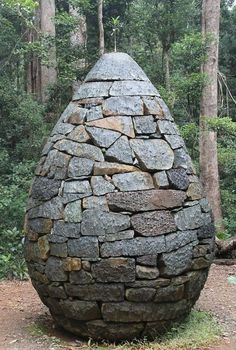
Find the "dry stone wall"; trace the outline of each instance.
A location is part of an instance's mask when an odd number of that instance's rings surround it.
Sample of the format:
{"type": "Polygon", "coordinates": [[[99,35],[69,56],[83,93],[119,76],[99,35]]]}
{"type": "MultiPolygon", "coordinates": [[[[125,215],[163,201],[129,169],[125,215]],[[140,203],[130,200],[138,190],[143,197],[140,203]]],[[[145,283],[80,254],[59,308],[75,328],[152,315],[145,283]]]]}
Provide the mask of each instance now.
{"type": "Polygon", "coordinates": [[[214,251],[214,232],[211,213],[181,136],[168,109],[155,88],[138,65],[126,53],[104,54],[92,69],[55,126],[42,152],[42,157],[37,167],[30,194],[25,224],[26,232],[25,254],[32,282],[42,300],[48,307],[55,320],[66,329],[83,337],[114,340],[128,339],[141,336],[154,337],[166,330],[173,322],[180,321],[189,313],[205,282],[214,251]]]}

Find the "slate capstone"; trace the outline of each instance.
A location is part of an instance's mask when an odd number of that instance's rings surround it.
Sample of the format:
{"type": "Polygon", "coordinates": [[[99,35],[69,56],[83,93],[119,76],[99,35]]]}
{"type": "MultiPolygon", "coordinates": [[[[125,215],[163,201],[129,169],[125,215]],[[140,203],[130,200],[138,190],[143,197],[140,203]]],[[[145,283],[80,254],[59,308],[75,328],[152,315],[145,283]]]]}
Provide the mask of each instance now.
{"type": "Polygon", "coordinates": [[[175,322],[180,322],[187,316],[203,288],[214,253],[214,227],[209,206],[193,167],[182,138],[168,108],[143,71],[133,59],[124,53],[104,54],[88,74],[83,84],[79,87],[70,103],[60,117],[43,149],[41,158],[36,169],[28,204],[25,226],[26,233],[25,254],[31,280],[41,299],[48,307],[55,321],[64,328],[82,337],[116,341],[141,337],[154,338],[165,331],[175,322]]]}

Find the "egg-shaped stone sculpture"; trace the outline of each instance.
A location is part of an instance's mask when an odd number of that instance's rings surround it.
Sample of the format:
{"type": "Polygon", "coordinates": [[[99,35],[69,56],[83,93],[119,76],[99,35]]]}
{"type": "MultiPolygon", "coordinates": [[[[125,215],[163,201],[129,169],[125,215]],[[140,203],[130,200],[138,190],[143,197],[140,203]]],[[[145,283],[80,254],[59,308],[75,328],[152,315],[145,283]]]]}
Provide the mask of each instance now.
{"type": "Polygon", "coordinates": [[[112,340],[130,339],[142,336],[153,338],[165,331],[173,322],[180,321],[188,314],[197,299],[206,280],[214,249],[214,228],[210,210],[178,129],[168,109],[155,88],[142,70],[131,57],[123,53],[104,54],[90,72],[57,122],[42,152],[42,157],[37,167],[30,194],[25,226],[26,230],[25,254],[31,280],[41,299],[48,307],[53,317],[59,325],[80,336],[112,340]]]}

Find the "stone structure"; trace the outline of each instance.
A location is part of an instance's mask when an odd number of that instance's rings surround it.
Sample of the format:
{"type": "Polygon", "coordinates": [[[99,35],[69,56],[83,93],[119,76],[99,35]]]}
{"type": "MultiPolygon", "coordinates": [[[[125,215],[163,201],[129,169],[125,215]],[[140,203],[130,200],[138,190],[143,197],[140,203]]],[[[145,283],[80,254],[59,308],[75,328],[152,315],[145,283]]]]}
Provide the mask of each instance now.
{"type": "Polygon", "coordinates": [[[80,336],[113,340],[128,339],[141,336],[154,337],[168,328],[173,322],[182,320],[189,312],[197,299],[206,280],[214,249],[214,232],[210,210],[182,139],[170,113],[158,92],[138,65],[127,54],[113,53],[104,55],[92,69],[55,126],[42,152],[42,157],[38,165],[31,190],[26,218],[26,233],[25,254],[32,282],[42,300],[48,307],[54,319],[64,328],[80,336]]]}

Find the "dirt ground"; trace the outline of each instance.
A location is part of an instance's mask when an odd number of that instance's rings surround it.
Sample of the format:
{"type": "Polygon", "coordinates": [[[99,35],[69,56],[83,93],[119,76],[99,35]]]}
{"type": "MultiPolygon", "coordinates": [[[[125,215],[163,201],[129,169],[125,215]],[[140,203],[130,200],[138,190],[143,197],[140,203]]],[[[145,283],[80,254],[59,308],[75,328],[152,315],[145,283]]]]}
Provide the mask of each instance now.
{"type": "MultiPolygon", "coordinates": [[[[0,283],[0,350],[53,350],[57,349],[72,350],[86,348],[87,344],[56,327],[51,318],[46,308],[41,302],[29,281],[22,282],[16,281],[4,281],[0,283]],[[46,330],[51,329],[50,333],[46,330]]],[[[221,266],[213,264],[207,282],[199,300],[196,305],[196,309],[210,312],[224,328],[224,332],[222,340],[219,344],[212,345],[208,350],[236,350],[236,285],[229,283],[228,277],[236,275],[236,265],[228,266],[221,266]]]]}

